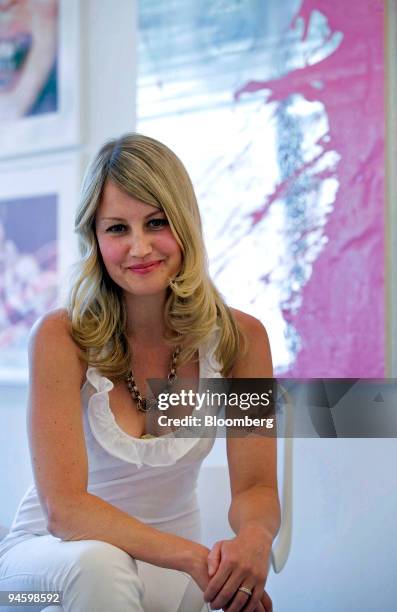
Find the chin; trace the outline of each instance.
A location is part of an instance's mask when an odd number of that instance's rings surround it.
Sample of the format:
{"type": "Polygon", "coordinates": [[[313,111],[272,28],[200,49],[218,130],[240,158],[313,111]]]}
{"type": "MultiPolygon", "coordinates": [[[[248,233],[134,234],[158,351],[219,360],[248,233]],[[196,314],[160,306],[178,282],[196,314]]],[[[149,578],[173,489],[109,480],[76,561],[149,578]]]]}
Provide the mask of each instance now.
{"type": "Polygon", "coordinates": [[[168,285],[162,286],[145,286],[138,287],[124,286],[123,288],[125,293],[129,294],[132,296],[157,296],[155,295],[161,296],[165,295],[168,285]]]}

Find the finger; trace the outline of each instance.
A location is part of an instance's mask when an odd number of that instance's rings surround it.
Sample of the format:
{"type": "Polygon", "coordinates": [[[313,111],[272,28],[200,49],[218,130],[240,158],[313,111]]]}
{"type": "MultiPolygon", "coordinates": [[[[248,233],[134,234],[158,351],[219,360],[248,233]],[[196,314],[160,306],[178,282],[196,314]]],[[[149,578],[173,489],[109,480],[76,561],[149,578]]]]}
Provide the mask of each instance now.
{"type": "Polygon", "coordinates": [[[247,604],[245,608],[244,607],[244,612],[255,612],[259,604],[263,607],[261,599],[262,599],[263,593],[263,583],[262,585],[258,585],[254,588],[250,589],[252,590],[252,595],[247,602],[247,604]]]}
{"type": "Polygon", "coordinates": [[[221,563],[215,575],[211,578],[203,595],[205,602],[210,602],[212,603],[227,581],[232,572],[232,569],[221,562],[221,563]]]}
{"type": "Polygon", "coordinates": [[[266,591],[264,591],[260,600],[265,609],[265,612],[273,612],[273,608],[272,601],[270,597],[266,591]]]}
{"type": "Polygon", "coordinates": [[[208,569],[209,576],[212,577],[217,571],[221,561],[221,542],[216,542],[207,557],[208,569]]]}
{"type": "MultiPolygon", "coordinates": [[[[243,583],[245,588],[246,587],[253,591],[255,587],[251,587],[236,574],[235,574],[228,578],[230,579],[223,585],[223,588],[218,593],[214,600],[211,600],[211,608],[214,609],[225,608],[229,612],[238,612],[241,610],[246,610],[246,606],[252,596],[245,592],[238,589],[243,583]]],[[[258,603],[260,597],[263,591],[262,589],[258,589],[255,603],[258,603]]]]}
{"type": "Polygon", "coordinates": [[[233,612],[240,611],[245,612],[246,608],[245,606],[249,598],[249,594],[238,592],[237,592],[226,605],[221,608],[226,612],[233,612]]]}

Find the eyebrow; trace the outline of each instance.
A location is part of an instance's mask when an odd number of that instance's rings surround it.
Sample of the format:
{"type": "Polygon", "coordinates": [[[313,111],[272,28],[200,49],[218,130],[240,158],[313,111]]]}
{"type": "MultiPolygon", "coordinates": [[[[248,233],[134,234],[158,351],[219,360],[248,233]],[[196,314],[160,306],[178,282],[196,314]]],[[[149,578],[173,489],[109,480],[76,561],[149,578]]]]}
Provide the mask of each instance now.
{"type": "MultiPolygon", "coordinates": [[[[99,219],[101,220],[99,221],[125,221],[125,219],[124,218],[114,217],[103,217],[99,219]]],[[[160,210],[155,211],[152,213],[150,213],[143,218],[147,219],[158,214],[165,214],[164,211],[159,209],[160,210]]]]}

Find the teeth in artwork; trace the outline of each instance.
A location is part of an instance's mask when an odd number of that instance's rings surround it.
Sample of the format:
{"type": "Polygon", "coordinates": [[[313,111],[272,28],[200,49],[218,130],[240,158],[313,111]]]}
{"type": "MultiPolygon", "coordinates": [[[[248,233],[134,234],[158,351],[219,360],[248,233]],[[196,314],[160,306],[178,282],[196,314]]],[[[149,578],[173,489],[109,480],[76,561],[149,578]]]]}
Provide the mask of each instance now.
{"type": "Polygon", "coordinates": [[[20,34],[12,39],[0,39],[0,87],[3,89],[10,85],[12,79],[13,79],[24,63],[31,47],[32,39],[31,35],[25,34],[20,34]]]}

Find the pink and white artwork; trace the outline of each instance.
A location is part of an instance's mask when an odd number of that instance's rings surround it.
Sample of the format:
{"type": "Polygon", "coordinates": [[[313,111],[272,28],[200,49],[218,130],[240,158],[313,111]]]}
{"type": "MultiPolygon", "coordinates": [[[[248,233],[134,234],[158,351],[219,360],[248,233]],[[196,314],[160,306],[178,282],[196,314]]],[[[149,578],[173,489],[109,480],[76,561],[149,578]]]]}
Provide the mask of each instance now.
{"type": "Polygon", "coordinates": [[[217,3],[204,2],[198,10],[196,3],[180,1],[165,9],[160,1],[155,12],[142,4],[140,11],[140,62],[138,96],[138,130],[164,141],[179,154],[193,178],[203,218],[212,276],[228,303],[258,317],[268,328],[277,375],[292,377],[383,377],[385,373],[384,324],[384,116],[383,3],[379,0],[356,2],[317,0],[295,0],[243,3],[231,0],[226,11],[217,3]]]}

